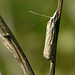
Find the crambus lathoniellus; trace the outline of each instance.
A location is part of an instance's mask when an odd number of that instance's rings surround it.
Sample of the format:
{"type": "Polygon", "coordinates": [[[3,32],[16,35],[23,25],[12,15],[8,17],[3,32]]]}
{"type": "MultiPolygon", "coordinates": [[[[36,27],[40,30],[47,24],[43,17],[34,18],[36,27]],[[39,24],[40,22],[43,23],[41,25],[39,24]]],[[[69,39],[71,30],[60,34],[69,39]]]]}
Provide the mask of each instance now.
{"type": "Polygon", "coordinates": [[[46,34],[45,45],[43,53],[43,56],[47,59],[52,59],[52,57],[53,53],[51,52],[54,52],[56,46],[55,42],[56,38],[55,34],[56,36],[55,32],[56,33],[55,20],[55,16],[56,18],[57,11],[56,11],[53,16],[54,17],[50,17],[50,19],[47,24],[46,34]]]}
{"type": "Polygon", "coordinates": [[[56,32],[55,21],[57,13],[57,10],[56,10],[53,16],[54,17],[51,17],[41,14],[31,11],[28,11],[31,13],[45,17],[51,18],[50,19],[47,24],[46,34],[45,45],[43,53],[43,56],[47,59],[53,59],[53,54],[56,48],[56,42],[55,44],[56,40],[56,32]]]}

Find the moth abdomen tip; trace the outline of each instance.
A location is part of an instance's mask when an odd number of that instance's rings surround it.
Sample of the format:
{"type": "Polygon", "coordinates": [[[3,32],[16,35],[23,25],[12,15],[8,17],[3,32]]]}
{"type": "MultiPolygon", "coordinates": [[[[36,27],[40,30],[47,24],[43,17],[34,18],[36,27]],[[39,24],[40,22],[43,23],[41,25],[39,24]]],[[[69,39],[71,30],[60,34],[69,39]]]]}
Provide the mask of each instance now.
{"type": "Polygon", "coordinates": [[[50,58],[50,56],[45,53],[43,53],[44,59],[45,57],[48,61],[50,58]]]}

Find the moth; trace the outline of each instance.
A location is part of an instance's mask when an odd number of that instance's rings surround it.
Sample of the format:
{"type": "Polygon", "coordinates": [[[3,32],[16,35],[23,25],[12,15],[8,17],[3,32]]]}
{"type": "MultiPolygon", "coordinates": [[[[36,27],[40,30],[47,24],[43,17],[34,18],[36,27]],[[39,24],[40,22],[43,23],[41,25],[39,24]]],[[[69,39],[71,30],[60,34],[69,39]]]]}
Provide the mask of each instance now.
{"type": "Polygon", "coordinates": [[[54,14],[52,18],[51,16],[50,19],[47,24],[46,33],[45,44],[44,48],[43,55],[46,59],[53,59],[53,53],[55,52],[56,44],[56,31],[55,20],[57,12],[56,10],[54,14]]]}
{"type": "Polygon", "coordinates": [[[45,17],[51,18],[50,19],[47,24],[46,35],[45,44],[44,48],[43,55],[46,59],[53,59],[53,55],[55,51],[56,47],[56,28],[55,23],[57,12],[57,10],[56,10],[53,16],[53,17],[48,16],[41,14],[31,11],[28,11],[31,13],[45,17]]]}

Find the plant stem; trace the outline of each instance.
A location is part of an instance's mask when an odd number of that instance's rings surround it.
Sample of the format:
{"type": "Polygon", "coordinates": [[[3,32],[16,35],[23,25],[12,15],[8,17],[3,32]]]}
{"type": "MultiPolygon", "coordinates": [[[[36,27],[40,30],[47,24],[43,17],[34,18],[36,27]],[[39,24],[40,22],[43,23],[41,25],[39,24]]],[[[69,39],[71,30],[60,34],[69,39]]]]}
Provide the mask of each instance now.
{"type": "Polygon", "coordinates": [[[23,70],[25,75],[34,75],[34,73],[28,61],[28,60],[25,55],[17,41],[12,33],[4,21],[0,15],[0,27],[2,31],[2,34],[0,31],[0,38],[1,40],[4,44],[10,51],[18,61],[20,64],[23,70]]]}
{"type": "MultiPolygon", "coordinates": [[[[58,0],[58,6],[57,6],[57,17],[56,17],[56,22],[55,22],[55,25],[56,25],[56,36],[55,37],[56,37],[56,46],[57,46],[57,39],[58,39],[59,26],[60,26],[60,18],[61,18],[62,4],[63,4],[63,0],[58,0]]],[[[51,60],[51,62],[50,62],[50,74],[49,75],[55,75],[55,64],[56,64],[56,49],[55,50],[54,54],[53,54],[53,58],[55,59],[51,60]]],[[[57,47],[56,48],[57,48],[57,47]]]]}

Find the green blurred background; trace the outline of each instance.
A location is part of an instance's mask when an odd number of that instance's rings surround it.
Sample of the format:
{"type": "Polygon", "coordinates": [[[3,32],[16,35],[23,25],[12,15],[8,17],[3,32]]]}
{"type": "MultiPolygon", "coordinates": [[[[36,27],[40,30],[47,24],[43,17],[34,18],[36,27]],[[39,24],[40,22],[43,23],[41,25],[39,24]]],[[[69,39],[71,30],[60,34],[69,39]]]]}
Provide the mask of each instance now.
{"type": "MultiPolygon", "coordinates": [[[[45,59],[44,60],[43,53],[45,39],[46,25],[49,18],[39,16],[29,13],[30,10],[33,11],[43,14],[47,15],[52,16],[55,11],[57,7],[58,0],[20,0],[0,0],[0,13],[3,18],[15,36],[23,50],[27,57],[35,73],[35,75],[49,75],[49,64],[50,62],[45,59]],[[42,23],[43,22],[45,23],[42,23]]],[[[62,15],[61,18],[59,34],[58,38],[57,49],[56,66],[56,70],[55,75],[75,75],[75,43],[75,0],[64,0],[63,5],[62,15]]],[[[24,75],[24,74],[21,68],[20,68],[19,64],[13,56],[3,44],[0,40],[0,72],[2,72],[2,75],[24,75]]]]}

